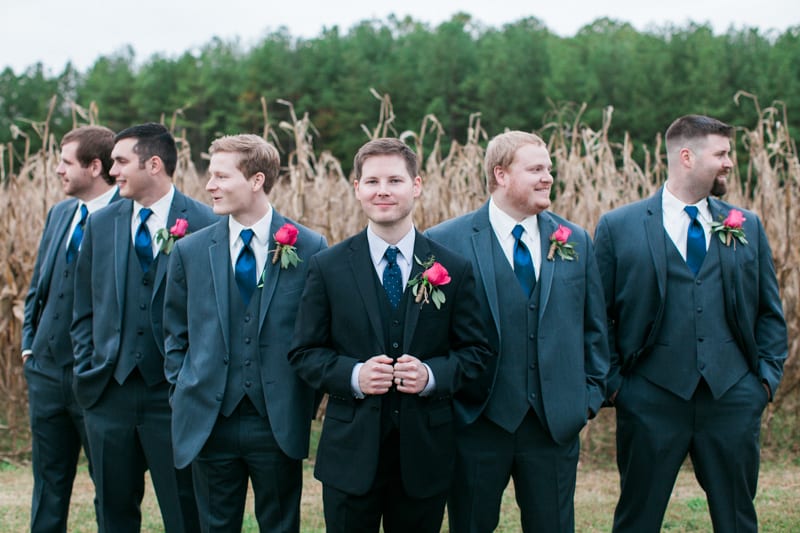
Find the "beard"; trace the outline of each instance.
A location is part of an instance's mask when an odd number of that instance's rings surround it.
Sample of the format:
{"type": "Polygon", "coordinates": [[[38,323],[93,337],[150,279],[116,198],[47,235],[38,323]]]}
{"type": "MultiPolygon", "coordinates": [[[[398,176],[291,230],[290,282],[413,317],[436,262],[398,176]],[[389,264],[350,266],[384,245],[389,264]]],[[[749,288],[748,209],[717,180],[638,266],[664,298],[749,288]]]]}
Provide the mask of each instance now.
{"type": "Polygon", "coordinates": [[[716,196],[720,197],[724,195],[727,191],[727,185],[726,176],[717,176],[715,179],[711,189],[710,194],[716,196]]]}

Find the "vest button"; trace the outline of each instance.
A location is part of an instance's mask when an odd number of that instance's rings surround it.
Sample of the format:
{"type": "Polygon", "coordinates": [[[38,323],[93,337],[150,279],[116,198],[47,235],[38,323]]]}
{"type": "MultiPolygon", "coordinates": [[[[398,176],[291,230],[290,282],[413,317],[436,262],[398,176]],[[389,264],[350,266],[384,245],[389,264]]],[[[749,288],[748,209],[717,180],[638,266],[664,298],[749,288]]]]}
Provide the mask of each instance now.
{"type": "Polygon", "coordinates": [[[530,310],[536,310],[536,304],[530,304],[529,307],[530,310]]]}
{"type": "Polygon", "coordinates": [[[702,343],[703,341],[704,343],[704,338],[700,337],[699,339],[698,337],[698,342],[702,343]]]}
{"type": "Polygon", "coordinates": [[[136,352],[135,357],[137,360],[142,358],[142,354],[140,352],[136,352]]]}
{"type": "Polygon", "coordinates": [[[245,381],[245,387],[248,388],[252,385],[251,381],[247,380],[249,381],[245,381]]]}
{"type": "Polygon", "coordinates": [[[229,361],[228,358],[229,357],[224,357],[223,360],[224,365],[227,365],[229,361]]]}
{"type": "Polygon", "coordinates": [[[247,359],[246,361],[245,359],[244,365],[246,366],[250,366],[251,364],[251,360],[247,359]]]}
{"type": "Polygon", "coordinates": [[[146,304],[142,303],[139,306],[140,310],[145,310],[146,308],[146,304]]]}
{"type": "Polygon", "coordinates": [[[137,329],[136,333],[140,336],[143,335],[144,331],[141,329],[137,329]]]}
{"type": "Polygon", "coordinates": [[[392,345],[392,347],[396,349],[399,348],[399,343],[395,342],[393,342],[392,345]]]}
{"type": "Polygon", "coordinates": [[[142,284],[143,286],[147,286],[148,285],[148,281],[146,278],[142,280],[142,284]]]}
{"type": "Polygon", "coordinates": [[[399,326],[400,323],[399,320],[393,320],[392,325],[395,326],[399,326]]]}
{"type": "Polygon", "coordinates": [[[698,286],[702,284],[702,280],[698,279],[695,282],[698,286]]]}
{"type": "Polygon", "coordinates": [[[250,317],[249,313],[244,316],[244,322],[247,323],[250,321],[250,317]]]}
{"type": "Polygon", "coordinates": [[[245,344],[249,344],[248,345],[251,343],[251,339],[250,337],[246,337],[244,340],[245,344]]]}
{"type": "Polygon", "coordinates": [[[536,393],[531,393],[530,396],[531,399],[534,400],[536,399],[536,393]]]}
{"type": "Polygon", "coordinates": [[[220,393],[218,393],[215,398],[218,401],[222,401],[223,397],[224,396],[220,393]]]}
{"type": "Polygon", "coordinates": [[[531,333],[530,335],[529,333],[529,339],[531,340],[535,340],[535,334],[531,333]]]}
{"type": "Polygon", "coordinates": [[[697,313],[702,313],[703,310],[701,306],[700,308],[699,305],[696,309],[697,313]]]}

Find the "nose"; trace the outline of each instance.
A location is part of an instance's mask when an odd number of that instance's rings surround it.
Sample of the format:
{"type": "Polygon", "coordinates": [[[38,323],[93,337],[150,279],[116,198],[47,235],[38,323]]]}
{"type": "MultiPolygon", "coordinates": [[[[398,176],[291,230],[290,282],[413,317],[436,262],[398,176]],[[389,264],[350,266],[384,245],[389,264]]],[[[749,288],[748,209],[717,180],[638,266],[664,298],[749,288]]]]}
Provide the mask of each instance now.
{"type": "Polygon", "coordinates": [[[209,191],[213,191],[217,188],[216,183],[213,176],[210,176],[208,180],[205,187],[205,190],[209,191]]]}
{"type": "Polygon", "coordinates": [[[110,170],[109,171],[109,175],[113,177],[117,177],[120,173],[116,162],[114,162],[110,170]]]}
{"type": "Polygon", "coordinates": [[[59,163],[56,169],[56,173],[60,176],[63,176],[65,173],[65,166],[63,162],[64,161],[60,162],[59,163]]]}

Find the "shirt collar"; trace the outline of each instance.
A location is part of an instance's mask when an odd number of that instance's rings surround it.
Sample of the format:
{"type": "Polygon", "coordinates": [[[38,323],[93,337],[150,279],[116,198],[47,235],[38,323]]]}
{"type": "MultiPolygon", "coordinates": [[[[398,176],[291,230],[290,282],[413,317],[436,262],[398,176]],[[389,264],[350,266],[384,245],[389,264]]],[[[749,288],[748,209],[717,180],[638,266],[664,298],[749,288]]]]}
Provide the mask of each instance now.
{"type": "MultiPolygon", "coordinates": [[[[256,242],[265,246],[269,245],[270,231],[272,220],[273,211],[271,203],[265,215],[249,228],[253,230],[256,242]]],[[[236,220],[233,216],[229,216],[228,220],[229,234],[232,247],[239,237],[241,230],[248,228],[236,220]]]]}
{"type": "Polygon", "coordinates": [[[671,219],[677,219],[685,215],[684,207],[688,205],[695,205],[698,209],[698,217],[703,221],[710,223],[712,217],[708,203],[707,197],[694,204],[686,204],[671,193],[666,183],[662,188],[662,210],[666,218],[671,219]]]}
{"type": "MultiPolygon", "coordinates": [[[[171,185],[169,190],[165,195],[150,206],[149,207],[152,211],[156,219],[162,227],[165,227],[168,222],[170,208],[174,197],[175,191],[174,185],[171,185]]],[[[134,205],[133,214],[134,220],[138,219],[139,213],[144,206],[136,201],[134,199],[134,205]]],[[[153,227],[149,223],[148,226],[153,227]]]]}
{"type": "Polygon", "coordinates": [[[538,215],[532,215],[518,222],[512,217],[505,212],[494,202],[493,198],[490,198],[489,205],[489,217],[491,226],[499,236],[506,238],[510,237],[512,231],[517,224],[522,225],[528,235],[535,236],[539,234],[538,219],[538,215]]]}
{"type": "Polygon", "coordinates": [[[87,206],[88,213],[92,213],[108,205],[113,197],[117,191],[117,187],[113,186],[107,191],[87,202],[81,202],[79,203],[87,206]]]}
{"type": "MultiPolygon", "coordinates": [[[[368,225],[367,230],[367,237],[370,253],[372,260],[375,265],[379,264],[383,257],[387,248],[394,245],[387,242],[380,237],[368,225]]],[[[416,233],[415,228],[413,224],[408,233],[401,238],[395,246],[399,249],[399,257],[408,264],[410,265],[412,260],[416,233]]]]}

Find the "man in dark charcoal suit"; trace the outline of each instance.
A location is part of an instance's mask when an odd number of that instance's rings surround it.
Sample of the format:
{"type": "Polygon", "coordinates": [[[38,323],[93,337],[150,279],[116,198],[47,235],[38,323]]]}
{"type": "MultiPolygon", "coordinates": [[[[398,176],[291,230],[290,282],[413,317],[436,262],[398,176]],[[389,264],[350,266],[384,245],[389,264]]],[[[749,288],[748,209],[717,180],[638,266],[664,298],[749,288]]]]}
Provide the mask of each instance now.
{"type": "Polygon", "coordinates": [[[140,504],[143,495],[145,471],[149,468],[167,532],[197,531],[197,511],[192,491],[191,473],[188,469],[176,470],[172,457],[170,430],[171,413],[168,401],[168,385],[164,374],[162,321],[164,286],[168,257],[161,249],[171,240],[159,242],[156,238],[159,229],[182,227],[187,220],[189,233],[217,220],[210,208],[185,196],[175,189],[170,181],[178,160],[174,138],[162,124],[148,123],[129,128],[117,134],[112,156],[114,162],[110,174],[116,178],[122,200],[89,218],[78,259],[74,313],[71,334],[75,353],[74,386],[78,402],[84,409],[99,504],[99,527],[101,532],[115,533],[140,530],[140,504]]]}
{"type": "Polygon", "coordinates": [[[31,512],[31,532],[65,532],[74,478],[81,446],[89,456],[82,409],[76,403],[72,389],[73,351],[69,333],[73,307],[75,265],[88,215],[119,198],[113,179],[109,174],[112,163],[111,154],[114,144],[114,133],[106,127],[86,126],[71,130],[61,141],[61,159],[56,170],[66,195],[73,197],[55,205],[48,214],[25,304],[22,343],[22,357],[27,384],[32,438],[32,456],[34,483],[31,512]]]}
{"type": "Polygon", "coordinates": [[[463,397],[457,402],[464,424],[457,437],[456,473],[448,503],[450,532],[492,532],[498,525],[502,495],[512,477],[521,518],[522,532],[566,532],[574,530],[574,499],[581,427],[600,410],[605,394],[605,382],[609,365],[602,285],[587,231],[547,210],[553,181],[551,160],[543,139],[527,132],[511,131],[496,136],[486,148],[485,169],[491,199],[478,210],[431,228],[426,235],[471,259],[476,274],[482,321],[487,324],[490,343],[498,353],[481,379],[471,385],[485,401],[475,402],[463,397]]]}
{"type": "Polygon", "coordinates": [[[166,375],[174,390],[171,395],[173,444],[176,467],[183,468],[191,463],[202,531],[241,531],[249,479],[255,493],[255,514],[261,531],[299,532],[302,483],[302,459],[308,455],[310,425],[315,412],[314,391],[300,380],[290,367],[287,356],[310,257],[326,246],[325,238],[282,216],[270,205],[269,194],[279,175],[280,163],[278,151],[259,136],[247,134],[219,138],[211,144],[208,189],[216,215],[230,215],[177,243],[170,262],[165,297],[166,375]]]}
{"type": "Polygon", "coordinates": [[[479,316],[472,268],[466,260],[416,232],[412,219],[413,204],[422,191],[416,155],[401,140],[384,138],[365,143],[355,157],[355,194],[370,221],[366,230],[312,257],[298,315],[290,361],[301,377],[313,387],[330,394],[316,460],[315,476],[323,482],[323,500],[327,531],[341,533],[378,532],[382,520],[386,533],[438,533],[453,470],[455,426],[452,396],[467,379],[478,377],[490,352],[479,316]]]}
{"type": "Polygon", "coordinates": [[[732,127],[710,117],[690,115],[677,119],[666,132],[668,182],[652,197],[609,212],[601,218],[596,231],[596,254],[605,289],[612,361],[609,390],[617,415],[617,458],[621,479],[621,494],[614,517],[614,531],[658,532],[678,472],[688,453],[696,476],[707,495],[714,531],[758,531],[754,505],[759,467],[759,436],[761,413],[777,390],[787,352],[787,334],[771,252],[763,227],[757,215],[711,197],[725,193],[726,178],[734,165],[730,159],[732,127]]]}

